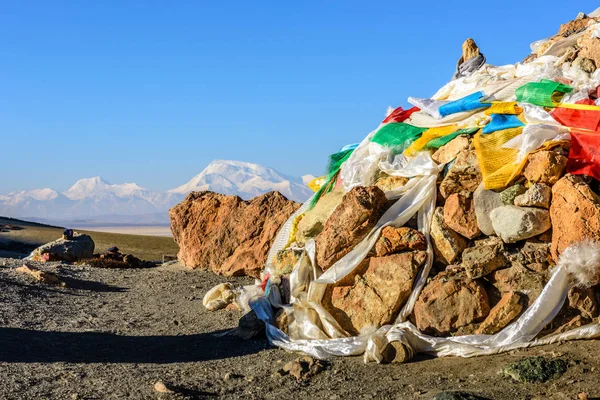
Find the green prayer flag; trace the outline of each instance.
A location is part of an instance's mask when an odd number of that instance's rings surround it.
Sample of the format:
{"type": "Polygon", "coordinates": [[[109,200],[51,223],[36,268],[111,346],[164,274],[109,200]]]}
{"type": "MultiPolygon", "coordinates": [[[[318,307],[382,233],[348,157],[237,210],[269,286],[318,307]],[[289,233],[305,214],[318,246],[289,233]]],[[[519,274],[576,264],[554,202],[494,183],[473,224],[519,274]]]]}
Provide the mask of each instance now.
{"type": "Polygon", "coordinates": [[[460,135],[469,134],[469,135],[477,132],[480,128],[464,128],[466,129],[461,129],[448,135],[433,139],[426,144],[423,149],[437,149],[448,143],[452,140],[460,135]]]}
{"type": "Polygon", "coordinates": [[[556,105],[564,95],[566,93],[570,93],[573,89],[572,87],[552,80],[543,79],[539,82],[530,82],[518,88],[515,92],[518,102],[524,102],[544,107],[556,107],[556,105]]]}
{"type": "Polygon", "coordinates": [[[408,146],[422,135],[428,128],[422,128],[404,123],[388,123],[380,128],[371,139],[371,141],[386,147],[400,147],[399,152],[404,151],[408,146]]]}

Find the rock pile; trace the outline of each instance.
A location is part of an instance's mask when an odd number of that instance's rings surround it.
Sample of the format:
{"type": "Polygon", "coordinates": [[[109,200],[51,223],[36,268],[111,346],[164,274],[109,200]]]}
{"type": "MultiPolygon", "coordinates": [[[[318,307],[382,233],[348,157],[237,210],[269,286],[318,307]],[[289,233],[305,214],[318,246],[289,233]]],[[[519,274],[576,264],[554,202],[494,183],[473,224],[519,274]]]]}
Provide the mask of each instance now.
{"type": "MultiPolygon", "coordinates": [[[[474,135],[465,134],[456,136],[432,153],[433,160],[446,166],[437,183],[438,196],[430,227],[430,239],[435,255],[434,266],[409,318],[421,332],[436,336],[496,333],[513,321],[538,297],[549,278],[550,270],[564,249],[571,245],[585,240],[600,241],[600,197],[596,194],[599,184],[594,178],[566,173],[570,142],[556,140],[527,155],[523,165],[505,186],[487,189],[474,135]]],[[[415,228],[413,220],[401,228],[385,228],[370,254],[348,275],[325,290],[321,304],[347,334],[357,335],[367,328],[393,323],[409,296],[417,274],[426,261],[427,240],[415,228]]],[[[273,261],[275,273],[284,275],[292,271],[306,242],[315,239],[315,264],[325,272],[366,237],[389,206],[385,194],[407,184],[408,178],[391,182],[387,174],[380,171],[372,186],[358,186],[345,193],[337,187],[302,218],[295,240],[297,246],[281,251],[273,261]]],[[[599,317],[595,291],[591,289],[586,293],[571,293],[570,301],[552,327],[554,333],[587,323],[599,317]]],[[[598,20],[583,17],[561,27],[562,32],[537,51],[541,55],[553,43],[586,29],[598,20]]],[[[600,39],[587,39],[574,50],[586,63],[597,66],[593,50],[600,39]]],[[[476,45],[468,41],[468,49],[476,45]]]]}
{"type": "Polygon", "coordinates": [[[128,268],[150,268],[156,266],[153,262],[142,260],[131,254],[122,254],[117,247],[112,247],[107,252],[102,254],[98,253],[94,254],[92,258],[85,261],[93,267],[104,268],[115,268],[119,269],[128,268]]]}
{"type": "MultiPolygon", "coordinates": [[[[393,110],[377,129],[357,146],[346,146],[333,155],[312,202],[306,205],[306,211],[287,221],[284,241],[279,238],[272,259],[264,260],[278,226],[297,209],[297,205],[280,202],[273,217],[253,219],[263,230],[247,240],[232,222],[257,202],[265,202],[264,196],[249,203],[208,193],[193,194],[171,211],[173,233],[183,249],[179,256],[189,265],[209,267],[219,273],[256,275],[266,260],[266,270],[257,289],[274,309],[274,324],[292,339],[333,339],[371,335],[364,356],[380,361],[387,346],[388,335],[398,342],[396,327],[406,334],[437,336],[490,335],[499,332],[521,316],[541,295],[562,253],[573,244],[600,241],[600,164],[596,157],[600,134],[600,74],[591,74],[600,61],[600,10],[595,17],[581,16],[560,28],[560,33],[537,46],[527,63],[497,67],[490,66],[472,40],[466,42],[454,79],[429,99],[408,98],[414,108],[393,110]],[[377,328],[402,323],[408,319],[412,324],[395,325],[387,334],[377,328]],[[263,224],[277,221],[276,225],[263,229],[263,224]],[[251,253],[240,261],[238,252],[251,253]]],[[[566,331],[598,320],[600,288],[572,288],[562,310],[538,337],[566,331]]],[[[431,338],[419,351],[449,353],[453,345],[431,338]]],[[[414,344],[405,340],[394,353],[407,360],[414,344]]],[[[548,315],[536,315],[528,326],[537,335],[548,315]]],[[[471,346],[495,346],[476,336],[468,339],[471,346]]],[[[349,341],[344,343],[355,352],[363,344],[349,341]]],[[[569,287],[561,293],[550,291],[550,297],[562,299],[569,287]]],[[[315,348],[324,349],[327,345],[319,341],[315,348]]],[[[600,265],[585,266],[593,272],[600,265]]],[[[267,329],[267,335],[278,335],[267,329]]]]}
{"type": "MultiPolygon", "coordinates": [[[[418,298],[411,318],[420,331],[437,336],[460,334],[492,334],[498,332],[519,316],[540,294],[549,277],[549,267],[555,263],[560,252],[570,244],[583,239],[600,239],[600,199],[590,187],[591,180],[565,173],[565,161],[562,155],[569,148],[557,147],[531,154],[522,173],[504,190],[485,190],[469,136],[459,136],[438,150],[438,154],[450,154],[459,141],[464,149],[457,153],[455,162],[438,184],[439,195],[431,226],[431,240],[435,253],[434,272],[418,298]]],[[[358,335],[364,327],[391,324],[410,295],[416,275],[426,260],[427,241],[422,233],[410,226],[397,228],[386,227],[367,258],[344,279],[328,287],[321,303],[349,335],[358,335]]],[[[388,206],[384,192],[376,185],[368,187],[356,187],[345,194],[334,191],[325,197],[326,201],[305,214],[299,225],[296,241],[300,247],[309,239],[315,239],[317,265],[324,271],[345,255],[366,237],[388,206]]],[[[273,261],[275,270],[282,275],[290,274],[301,254],[295,247],[280,252],[273,261]]],[[[595,304],[583,312],[576,306],[571,310],[578,310],[584,324],[599,315],[593,295],[586,300],[595,304]]]]}

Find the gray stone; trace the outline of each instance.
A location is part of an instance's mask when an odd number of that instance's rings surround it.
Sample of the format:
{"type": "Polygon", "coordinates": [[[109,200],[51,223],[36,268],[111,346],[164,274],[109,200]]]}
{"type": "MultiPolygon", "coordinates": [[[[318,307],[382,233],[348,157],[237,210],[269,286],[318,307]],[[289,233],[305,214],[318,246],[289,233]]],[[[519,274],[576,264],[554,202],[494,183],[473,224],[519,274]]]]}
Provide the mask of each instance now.
{"type": "Polygon", "coordinates": [[[518,206],[524,206],[539,207],[548,209],[550,206],[552,191],[551,187],[545,184],[541,183],[535,183],[523,194],[516,196],[514,200],[514,204],[518,206]]]}
{"type": "Polygon", "coordinates": [[[511,205],[507,205],[494,209],[490,214],[491,219],[494,230],[498,236],[500,236],[505,243],[514,243],[518,241],[530,238],[545,232],[552,227],[548,211],[536,208],[522,207],[511,205]]]}
{"type": "Polygon", "coordinates": [[[490,217],[491,210],[504,206],[499,194],[491,190],[485,190],[482,182],[474,193],[473,197],[478,228],[487,236],[494,235],[495,233],[490,217]]]}
{"type": "Polygon", "coordinates": [[[90,236],[85,234],[75,233],[72,239],[69,240],[62,238],[46,244],[39,247],[32,252],[31,258],[37,261],[62,261],[73,262],[91,258],[93,254],[95,246],[94,242],[90,236]]]}

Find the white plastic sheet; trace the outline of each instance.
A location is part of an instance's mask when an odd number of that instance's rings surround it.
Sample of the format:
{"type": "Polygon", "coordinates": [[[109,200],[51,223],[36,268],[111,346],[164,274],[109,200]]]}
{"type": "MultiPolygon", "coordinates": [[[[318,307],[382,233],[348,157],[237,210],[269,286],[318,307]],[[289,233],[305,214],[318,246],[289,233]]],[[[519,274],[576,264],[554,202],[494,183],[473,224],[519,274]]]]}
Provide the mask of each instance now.
{"type": "Polygon", "coordinates": [[[506,142],[502,147],[507,148],[519,149],[519,153],[518,158],[514,161],[517,163],[521,161],[531,152],[541,147],[546,141],[565,140],[569,140],[570,138],[569,129],[563,126],[540,124],[531,124],[524,127],[521,134],[506,142]]]}
{"type": "Polygon", "coordinates": [[[341,167],[340,174],[343,184],[345,190],[348,191],[352,188],[358,186],[368,186],[373,183],[377,170],[377,165],[380,160],[385,158],[389,155],[390,150],[376,143],[370,142],[373,136],[382,125],[368,135],[364,139],[341,167]]]}

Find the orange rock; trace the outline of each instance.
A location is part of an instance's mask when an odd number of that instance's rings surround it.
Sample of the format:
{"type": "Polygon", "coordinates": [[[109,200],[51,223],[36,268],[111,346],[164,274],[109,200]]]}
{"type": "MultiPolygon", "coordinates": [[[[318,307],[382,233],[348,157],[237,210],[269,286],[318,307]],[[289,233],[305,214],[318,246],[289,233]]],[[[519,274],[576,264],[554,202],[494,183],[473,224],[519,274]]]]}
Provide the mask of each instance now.
{"type": "Polygon", "coordinates": [[[521,302],[522,296],[518,293],[513,291],[504,294],[498,303],[491,309],[489,314],[485,320],[481,324],[475,333],[478,334],[494,334],[500,331],[516,318],[520,314],[523,309],[521,302]]]}
{"type": "Polygon", "coordinates": [[[587,240],[600,241],[600,197],[594,193],[581,176],[567,175],[555,184],[552,191],[553,199],[550,209],[550,215],[553,228],[552,236],[551,255],[556,262],[561,252],[571,244],[587,240]]]}
{"type": "Polygon", "coordinates": [[[414,229],[406,227],[395,228],[390,226],[388,226],[382,229],[380,238],[378,240],[375,245],[375,256],[380,257],[406,250],[424,250],[428,246],[424,235],[420,232],[414,229]]]}
{"type": "Polygon", "coordinates": [[[494,287],[503,294],[515,291],[527,295],[527,306],[530,306],[541,293],[547,281],[546,275],[541,273],[537,273],[529,270],[519,263],[514,263],[511,267],[497,270],[486,277],[494,287]]]}
{"type": "Polygon", "coordinates": [[[285,221],[297,210],[300,205],[287,199],[278,192],[271,192],[257,197],[249,201],[245,201],[236,196],[229,196],[206,191],[190,193],[183,201],[172,208],[169,213],[173,235],[180,248],[178,260],[190,268],[199,268],[211,270],[216,273],[228,276],[248,275],[258,277],[265,263],[270,248],[278,231],[285,221]]]}
{"type": "Polygon", "coordinates": [[[474,322],[478,322],[486,318],[490,310],[487,294],[482,284],[475,280],[471,280],[462,274],[453,274],[446,272],[441,272],[432,279],[423,289],[414,307],[414,315],[417,327],[422,332],[441,336],[445,336],[457,330],[474,322]]]}
{"type": "Polygon", "coordinates": [[[464,43],[463,41],[462,48],[462,55],[460,61],[459,59],[459,63],[465,62],[473,58],[477,57],[480,53],[480,49],[472,38],[467,38],[464,43]]]}
{"type": "Polygon", "coordinates": [[[41,283],[59,286],[66,287],[66,283],[62,281],[54,274],[50,272],[42,271],[34,267],[26,265],[16,268],[15,271],[21,273],[27,274],[31,276],[41,283]]]}
{"type": "Polygon", "coordinates": [[[442,197],[446,198],[454,193],[469,192],[474,192],[482,181],[481,173],[477,159],[476,154],[474,150],[463,150],[458,153],[455,161],[449,169],[447,174],[439,186],[439,191],[442,197]]]}
{"type": "Polygon", "coordinates": [[[447,226],[444,221],[444,214],[443,207],[437,207],[434,212],[432,220],[430,234],[435,254],[436,261],[443,263],[445,265],[449,265],[456,261],[466,248],[467,244],[467,240],[447,226]]]}
{"type": "Polygon", "coordinates": [[[319,267],[325,270],[352,250],[371,230],[385,211],[387,199],[383,191],[374,185],[369,187],[355,187],[345,194],[340,205],[338,205],[326,222],[322,232],[316,237],[316,262],[319,267]]]}
{"type": "Polygon", "coordinates": [[[443,146],[442,146],[432,155],[432,159],[439,164],[445,164],[455,159],[460,152],[469,148],[470,144],[470,135],[460,135],[455,138],[443,146]]]}
{"type": "Polygon", "coordinates": [[[458,193],[454,193],[447,198],[444,207],[444,221],[448,227],[465,237],[471,239],[481,235],[481,232],[478,226],[477,221],[474,204],[472,196],[467,196],[458,193]]]}
{"type": "Polygon", "coordinates": [[[578,55],[578,57],[592,60],[596,66],[600,66],[600,38],[592,37],[593,30],[590,30],[577,40],[577,43],[580,48],[578,55]]]}
{"type": "Polygon", "coordinates": [[[507,261],[503,253],[504,249],[503,243],[501,239],[497,237],[490,237],[486,239],[476,241],[474,246],[465,249],[462,254],[462,261],[461,265],[467,274],[472,279],[480,278],[487,275],[507,265],[507,261]]]}
{"type": "Polygon", "coordinates": [[[364,260],[352,273],[336,284],[328,287],[323,298],[323,306],[349,334],[356,335],[366,326],[372,326],[379,327],[393,322],[412,291],[413,283],[421,266],[428,259],[425,251],[415,251],[381,257],[375,257],[364,260]]]}
{"type": "Polygon", "coordinates": [[[583,30],[591,23],[595,22],[593,19],[586,17],[583,18],[575,19],[564,24],[561,24],[560,28],[558,32],[558,35],[565,37],[575,33],[577,33],[583,30]]]}
{"type": "Polygon", "coordinates": [[[564,174],[568,158],[552,151],[540,151],[529,156],[527,165],[524,170],[523,175],[531,182],[537,182],[552,185],[556,183],[564,174]]]}

